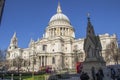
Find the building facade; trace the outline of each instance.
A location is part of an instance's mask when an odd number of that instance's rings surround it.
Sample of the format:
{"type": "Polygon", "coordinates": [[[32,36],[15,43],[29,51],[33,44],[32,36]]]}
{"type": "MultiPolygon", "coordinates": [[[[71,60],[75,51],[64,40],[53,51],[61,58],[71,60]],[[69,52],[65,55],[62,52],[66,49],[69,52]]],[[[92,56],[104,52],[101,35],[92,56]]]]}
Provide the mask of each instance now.
{"type": "MultiPolygon", "coordinates": [[[[21,69],[27,71],[37,71],[41,70],[41,67],[49,66],[50,67],[54,70],[59,70],[64,69],[66,68],[71,69],[75,68],[75,63],[78,62],[83,62],[85,58],[85,53],[83,48],[84,44],[84,38],[82,38],[76,39],[75,36],[74,28],[71,24],[70,20],[69,19],[66,15],[62,13],[62,8],[61,10],[60,4],[58,4],[57,11],[57,13],[52,16],[46,28],[45,33],[42,38],[35,41],[31,39],[30,44],[29,42],[29,47],[24,49],[18,47],[18,43],[16,33],[14,33],[7,51],[6,59],[9,61],[9,70],[15,70],[17,66],[15,65],[17,64],[21,65],[21,69]],[[17,63],[20,62],[22,63],[17,63]]],[[[102,52],[104,58],[105,54],[104,54],[107,47],[107,45],[111,43],[111,41],[115,43],[116,46],[117,44],[116,34],[111,35],[107,34],[99,35],[102,47],[102,52]]],[[[108,64],[110,64],[109,62],[108,64]]]]}

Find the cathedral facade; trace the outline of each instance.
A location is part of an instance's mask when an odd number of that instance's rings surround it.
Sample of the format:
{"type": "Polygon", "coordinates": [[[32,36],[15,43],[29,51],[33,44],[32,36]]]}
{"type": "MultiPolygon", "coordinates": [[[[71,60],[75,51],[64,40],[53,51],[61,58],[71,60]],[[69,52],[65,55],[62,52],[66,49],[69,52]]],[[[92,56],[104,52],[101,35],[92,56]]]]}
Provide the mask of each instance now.
{"type": "MultiPolygon", "coordinates": [[[[16,67],[16,64],[19,64],[21,69],[21,70],[30,71],[38,71],[42,68],[40,67],[44,67],[48,66],[55,70],[59,70],[64,69],[66,68],[71,69],[75,68],[75,63],[78,62],[83,62],[85,58],[84,45],[84,38],[82,38],[76,39],[75,36],[74,28],[71,24],[70,20],[69,19],[66,15],[62,13],[62,8],[61,10],[60,4],[58,4],[57,11],[57,13],[52,16],[47,27],[46,28],[45,33],[42,38],[35,41],[31,39],[30,44],[29,42],[29,47],[24,49],[18,47],[17,42],[18,44],[16,33],[14,33],[7,51],[6,59],[9,61],[10,65],[8,70],[15,70],[18,65],[16,67]],[[23,65],[20,65],[21,63],[23,65]]],[[[116,36],[115,34],[111,35],[110,35],[106,33],[106,34],[99,35],[101,43],[102,49],[102,54],[103,58],[105,55],[105,51],[107,47],[107,45],[111,43],[112,42],[114,42],[117,47],[117,41],[116,36]]],[[[110,64],[112,63],[107,63],[110,64]]]]}

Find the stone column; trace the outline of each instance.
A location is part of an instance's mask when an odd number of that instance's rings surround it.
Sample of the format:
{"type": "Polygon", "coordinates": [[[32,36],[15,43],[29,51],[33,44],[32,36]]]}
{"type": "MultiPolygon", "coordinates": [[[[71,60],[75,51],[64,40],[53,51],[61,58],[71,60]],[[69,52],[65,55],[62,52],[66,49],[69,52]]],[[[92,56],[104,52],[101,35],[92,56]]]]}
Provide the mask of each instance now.
{"type": "Polygon", "coordinates": [[[41,63],[42,59],[41,61],[41,55],[40,58],[40,68],[42,66],[41,63]]]}
{"type": "Polygon", "coordinates": [[[69,28],[68,27],[68,36],[70,32],[69,28]]]}
{"type": "Polygon", "coordinates": [[[54,36],[54,32],[52,27],[52,38],[54,36]]]}
{"type": "Polygon", "coordinates": [[[57,26],[56,31],[56,36],[60,35],[59,34],[58,31],[59,33],[59,28],[57,26]]]}
{"type": "Polygon", "coordinates": [[[55,31],[53,27],[52,31],[53,29],[53,37],[55,35],[55,31]]]}
{"type": "Polygon", "coordinates": [[[46,66],[47,64],[47,55],[46,57],[46,66]]]}
{"type": "Polygon", "coordinates": [[[53,36],[53,32],[51,28],[51,38],[53,36]]]}
{"type": "Polygon", "coordinates": [[[62,36],[64,33],[64,28],[62,28],[62,36]]]}
{"type": "Polygon", "coordinates": [[[63,27],[63,37],[65,35],[65,31],[63,27]]]}
{"type": "Polygon", "coordinates": [[[44,67],[45,65],[45,55],[44,57],[44,67]]]}
{"type": "Polygon", "coordinates": [[[48,60],[50,66],[51,64],[52,66],[51,62],[51,54],[49,57],[49,62],[48,60]]]}
{"type": "Polygon", "coordinates": [[[41,66],[41,60],[39,55],[39,61],[40,65],[38,66],[41,66]]]}
{"type": "Polygon", "coordinates": [[[66,28],[66,36],[68,36],[68,28],[66,28]]]}
{"type": "Polygon", "coordinates": [[[49,29],[49,34],[51,38],[52,32],[51,34],[51,29],[49,29]]]}
{"type": "Polygon", "coordinates": [[[59,33],[59,37],[61,32],[60,28],[60,26],[58,31],[59,33]]]}
{"type": "Polygon", "coordinates": [[[54,28],[54,36],[56,36],[56,28],[54,28]]]}
{"type": "Polygon", "coordinates": [[[62,34],[62,28],[60,28],[60,37],[62,34]]]}
{"type": "Polygon", "coordinates": [[[67,32],[65,27],[65,35],[66,37],[66,32],[67,32]]]}
{"type": "Polygon", "coordinates": [[[47,64],[50,65],[50,52],[49,55],[47,58],[47,64]]]}
{"type": "Polygon", "coordinates": [[[70,28],[70,35],[72,35],[72,30],[70,28]]]}
{"type": "Polygon", "coordinates": [[[50,32],[50,28],[49,31],[47,38],[49,36],[51,36],[50,32]]]}
{"type": "Polygon", "coordinates": [[[41,67],[42,65],[42,56],[40,56],[41,62],[41,67]]]}

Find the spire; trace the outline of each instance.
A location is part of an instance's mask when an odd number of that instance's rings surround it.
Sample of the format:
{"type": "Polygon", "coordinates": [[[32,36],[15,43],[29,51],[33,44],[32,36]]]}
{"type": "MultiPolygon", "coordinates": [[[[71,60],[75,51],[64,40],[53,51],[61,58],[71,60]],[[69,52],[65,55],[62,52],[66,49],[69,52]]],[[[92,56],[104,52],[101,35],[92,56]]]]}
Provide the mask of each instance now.
{"type": "Polygon", "coordinates": [[[18,44],[17,46],[18,42],[16,35],[16,32],[14,32],[13,36],[10,43],[9,49],[14,49],[18,48],[18,44]]]}
{"type": "Polygon", "coordinates": [[[90,13],[87,13],[88,25],[88,27],[93,27],[90,20],[90,13]]]}
{"type": "Polygon", "coordinates": [[[60,7],[60,2],[58,2],[57,13],[62,13],[61,6],[60,7]]]}
{"type": "Polygon", "coordinates": [[[14,32],[13,38],[16,38],[16,32],[14,32]]]}
{"type": "Polygon", "coordinates": [[[87,26],[87,35],[86,36],[90,35],[91,36],[95,36],[94,28],[93,27],[90,20],[90,13],[88,13],[87,16],[88,21],[87,26]]]}
{"type": "Polygon", "coordinates": [[[17,41],[16,32],[14,32],[13,37],[12,36],[11,42],[17,41]]]}
{"type": "Polygon", "coordinates": [[[34,41],[31,37],[31,39],[29,45],[29,47],[31,47],[34,41]]]}
{"type": "Polygon", "coordinates": [[[88,22],[90,22],[90,13],[87,13],[88,22]]]}
{"type": "Polygon", "coordinates": [[[34,41],[31,37],[30,44],[33,44],[34,42],[34,41]]]}

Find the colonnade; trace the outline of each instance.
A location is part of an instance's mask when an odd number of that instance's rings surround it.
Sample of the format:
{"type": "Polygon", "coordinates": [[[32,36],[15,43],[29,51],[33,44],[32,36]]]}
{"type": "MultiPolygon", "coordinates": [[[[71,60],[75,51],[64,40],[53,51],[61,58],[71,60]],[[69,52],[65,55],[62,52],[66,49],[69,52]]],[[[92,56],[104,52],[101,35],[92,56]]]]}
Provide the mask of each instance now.
{"type": "Polygon", "coordinates": [[[48,56],[39,56],[39,62],[40,66],[44,66],[48,65],[48,56]]]}
{"type": "Polygon", "coordinates": [[[73,32],[73,30],[69,28],[61,27],[56,27],[58,28],[53,28],[49,29],[48,33],[50,37],[51,35],[51,37],[58,36],[71,36],[73,32]]]}

